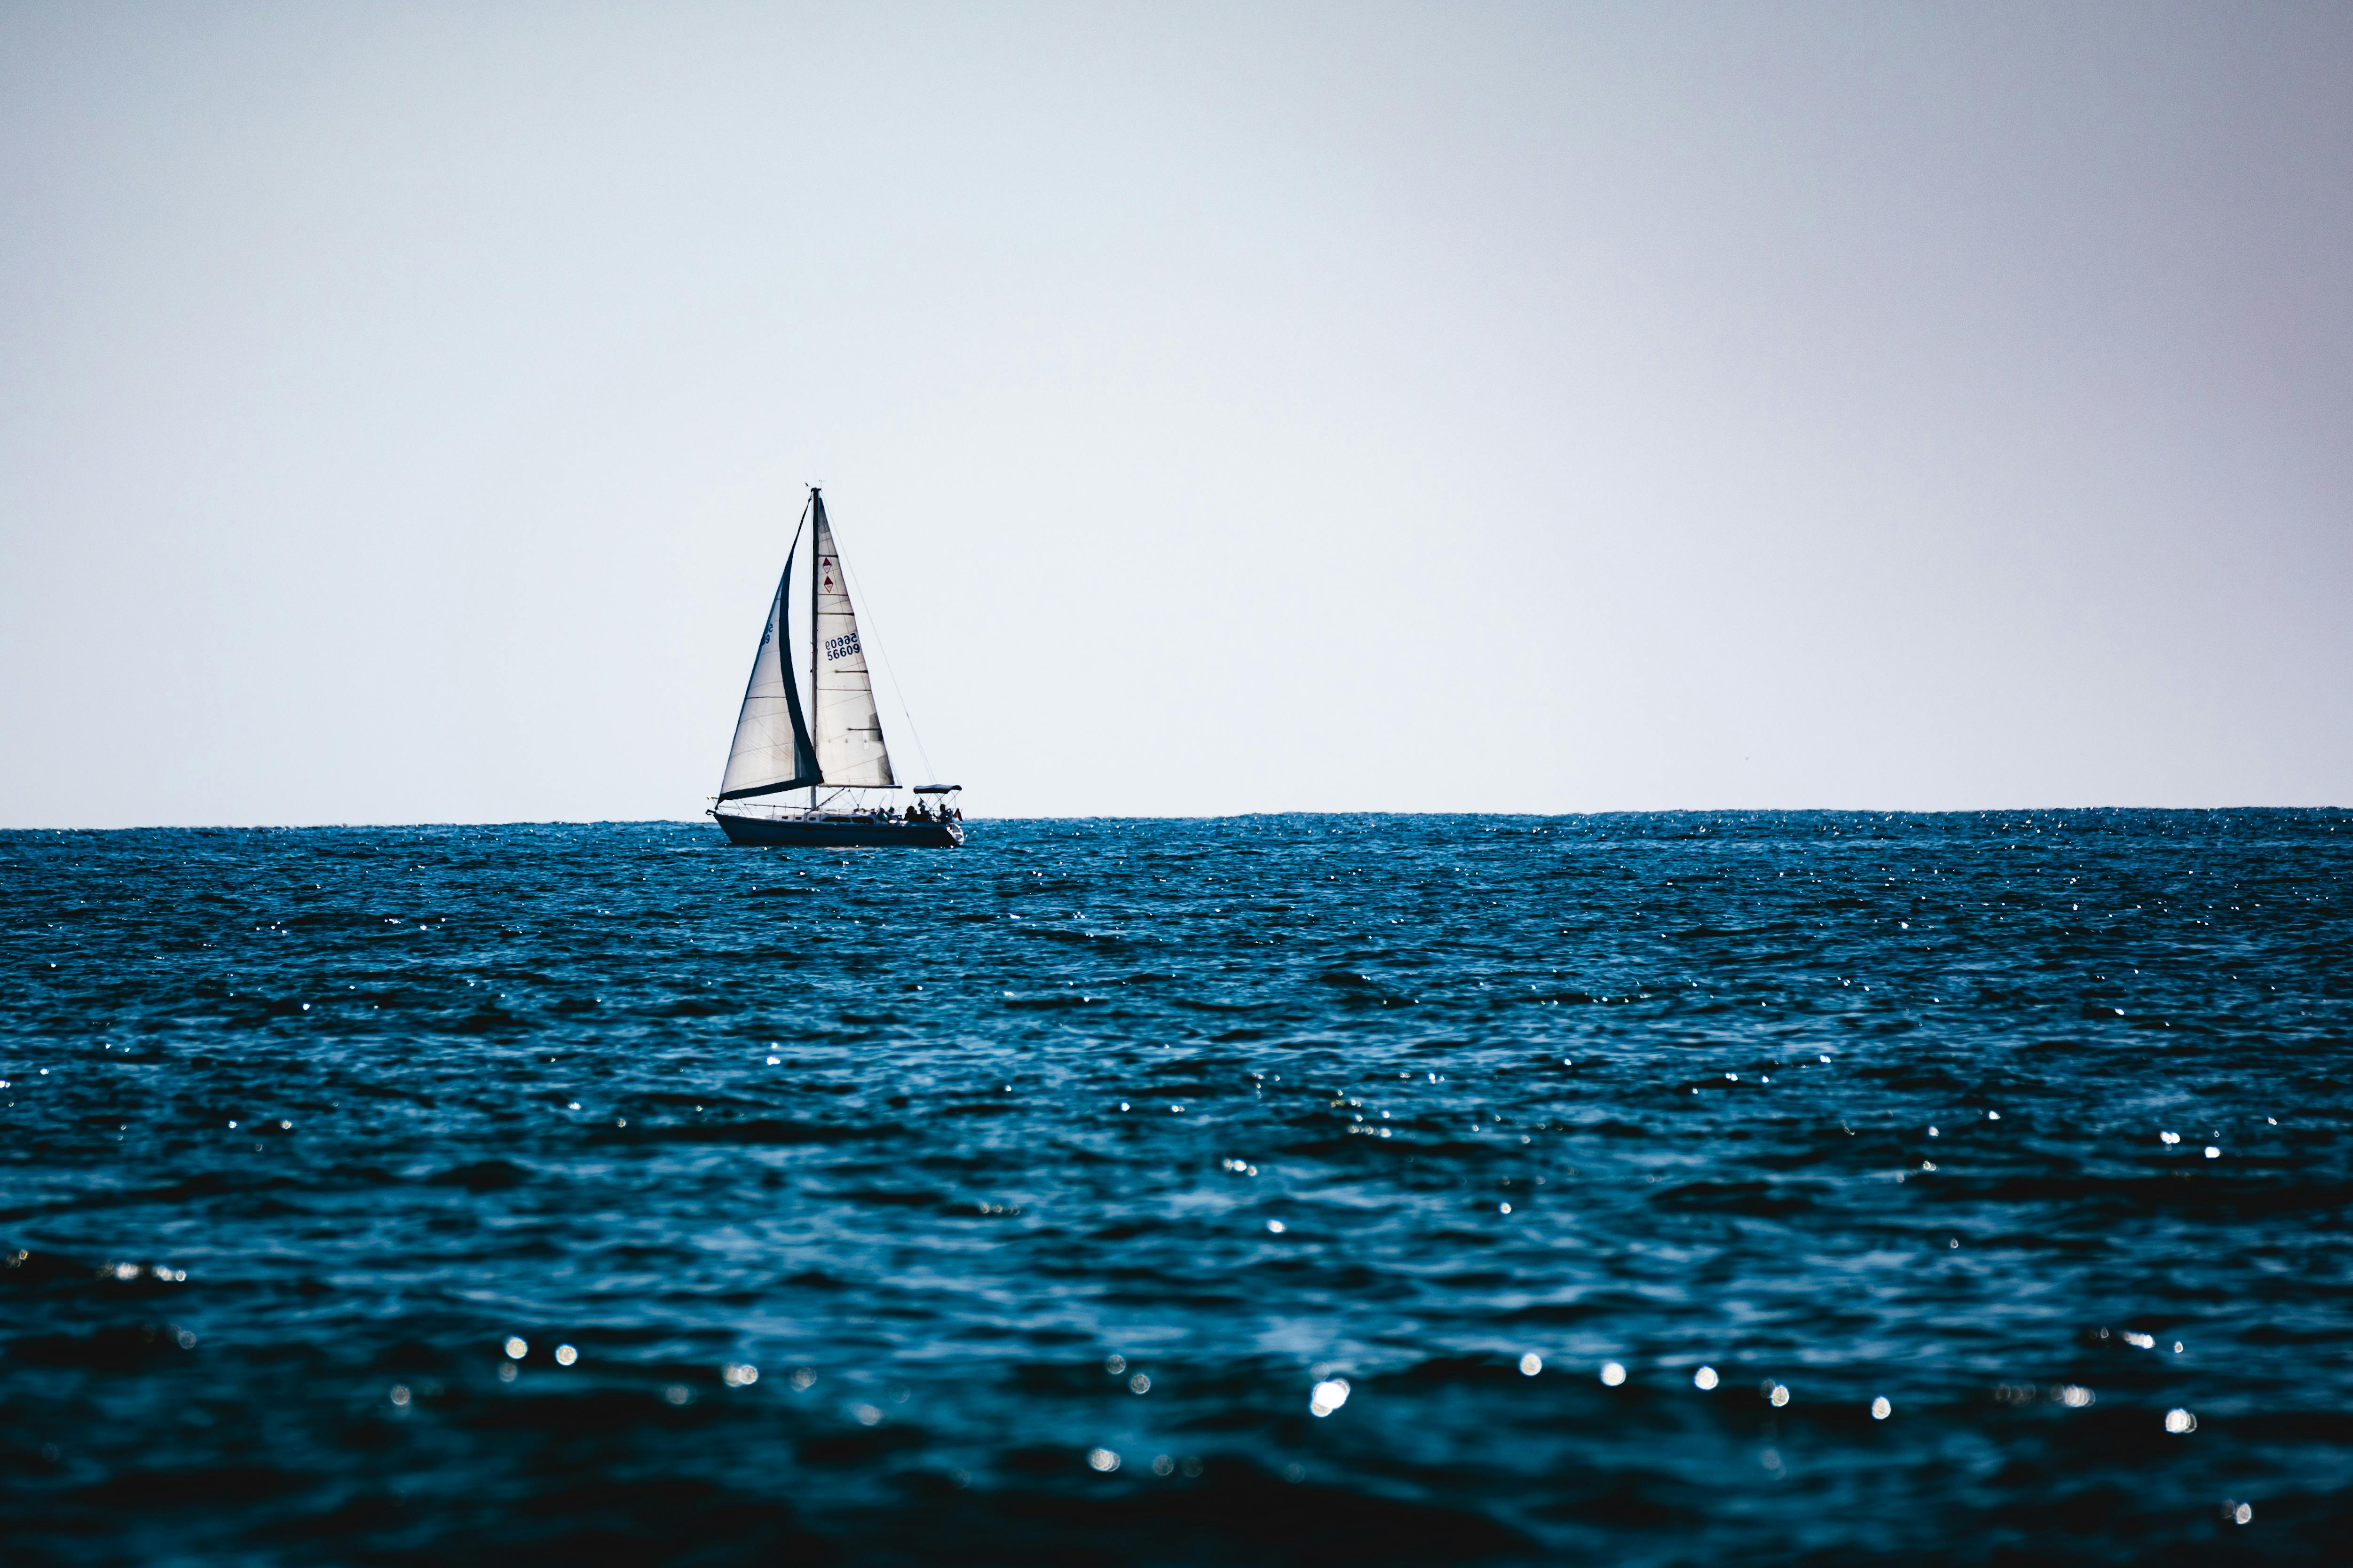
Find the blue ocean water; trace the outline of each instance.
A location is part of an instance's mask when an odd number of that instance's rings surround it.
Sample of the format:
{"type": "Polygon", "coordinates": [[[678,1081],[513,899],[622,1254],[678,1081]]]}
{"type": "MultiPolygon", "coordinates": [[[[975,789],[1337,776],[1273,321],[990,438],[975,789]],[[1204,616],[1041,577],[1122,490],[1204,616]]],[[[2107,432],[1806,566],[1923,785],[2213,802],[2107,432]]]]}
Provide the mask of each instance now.
{"type": "Polygon", "coordinates": [[[732,850],[708,825],[0,834],[6,955],[0,1026],[0,1527],[10,1563],[1127,1563],[2346,1562],[2352,1539],[2353,816],[2290,812],[976,822],[961,852],[732,850]]]}

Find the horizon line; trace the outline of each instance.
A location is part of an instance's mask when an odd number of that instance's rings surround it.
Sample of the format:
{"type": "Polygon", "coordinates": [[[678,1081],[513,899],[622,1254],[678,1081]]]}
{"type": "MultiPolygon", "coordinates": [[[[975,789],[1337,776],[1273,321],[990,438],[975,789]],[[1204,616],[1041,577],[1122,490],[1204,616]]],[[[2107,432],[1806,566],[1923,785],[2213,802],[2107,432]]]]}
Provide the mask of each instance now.
{"type": "MultiPolygon", "coordinates": [[[[1557,811],[1419,810],[1306,808],[1208,813],[1158,813],[1000,816],[968,814],[964,820],[974,823],[1161,822],[1217,822],[1298,817],[1485,818],[1538,822],[1614,817],[1718,816],[1752,818],[1799,816],[1867,817],[1882,820],[1994,816],[2052,816],[2124,814],[2223,816],[2261,814],[2353,815],[2353,805],[2239,804],[2225,805],[2017,805],[1929,808],[1841,806],[1686,806],[1557,811]]],[[[442,818],[401,821],[337,820],[269,822],[152,822],[107,826],[45,824],[0,826],[0,835],[168,832],[274,832],[364,829],[496,828],[617,826],[696,826],[711,825],[707,816],[685,818],[566,817],[474,820],[442,818]]]]}

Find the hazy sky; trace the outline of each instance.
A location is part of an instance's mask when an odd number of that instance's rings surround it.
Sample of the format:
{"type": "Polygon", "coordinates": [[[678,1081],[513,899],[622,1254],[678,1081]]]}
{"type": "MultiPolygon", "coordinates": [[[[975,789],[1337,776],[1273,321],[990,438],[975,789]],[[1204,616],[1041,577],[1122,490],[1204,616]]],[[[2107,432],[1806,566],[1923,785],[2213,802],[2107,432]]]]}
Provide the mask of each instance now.
{"type": "Polygon", "coordinates": [[[707,804],[804,482],[818,479],[934,766],[924,767],[882,683],[901,773],[964,782],[975,815],[2353,803],[2353,8],[2341,4],[1324,6],[5,5],[0,39],[0,826],[686,817],[707,804]]]}

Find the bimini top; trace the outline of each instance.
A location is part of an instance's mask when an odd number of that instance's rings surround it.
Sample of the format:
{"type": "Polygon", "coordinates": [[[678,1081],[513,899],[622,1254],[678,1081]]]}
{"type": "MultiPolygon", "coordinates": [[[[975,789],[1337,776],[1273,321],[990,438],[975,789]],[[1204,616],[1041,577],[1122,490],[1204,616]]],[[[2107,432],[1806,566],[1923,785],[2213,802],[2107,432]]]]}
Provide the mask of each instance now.
{"type": "Polygon", "coordinates": [[[926,784],[913,786],[913,793],[920,795],[930,794],[942,795],[960,791],[961,785],[946,784],[926,784]]]}

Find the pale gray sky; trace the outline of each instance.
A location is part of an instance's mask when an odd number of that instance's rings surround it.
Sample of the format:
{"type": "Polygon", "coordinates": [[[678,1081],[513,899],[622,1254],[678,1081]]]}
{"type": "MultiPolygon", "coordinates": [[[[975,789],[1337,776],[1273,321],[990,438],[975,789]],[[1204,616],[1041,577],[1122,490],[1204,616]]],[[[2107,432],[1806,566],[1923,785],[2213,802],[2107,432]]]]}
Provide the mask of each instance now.
{"type": "MultiPolygon", "coordinates": [[[[806,479],[824,482],[845,553],[934,762],[987,814],[2353,803],[2353,6],[2249,5],[1309,6],[6,5],[0,29],[0,826],[691,816],[715,788],[744,674],[806,479]]],[[[885,685],[885,720],[906,774],[923,773],[885,685]]]]}

